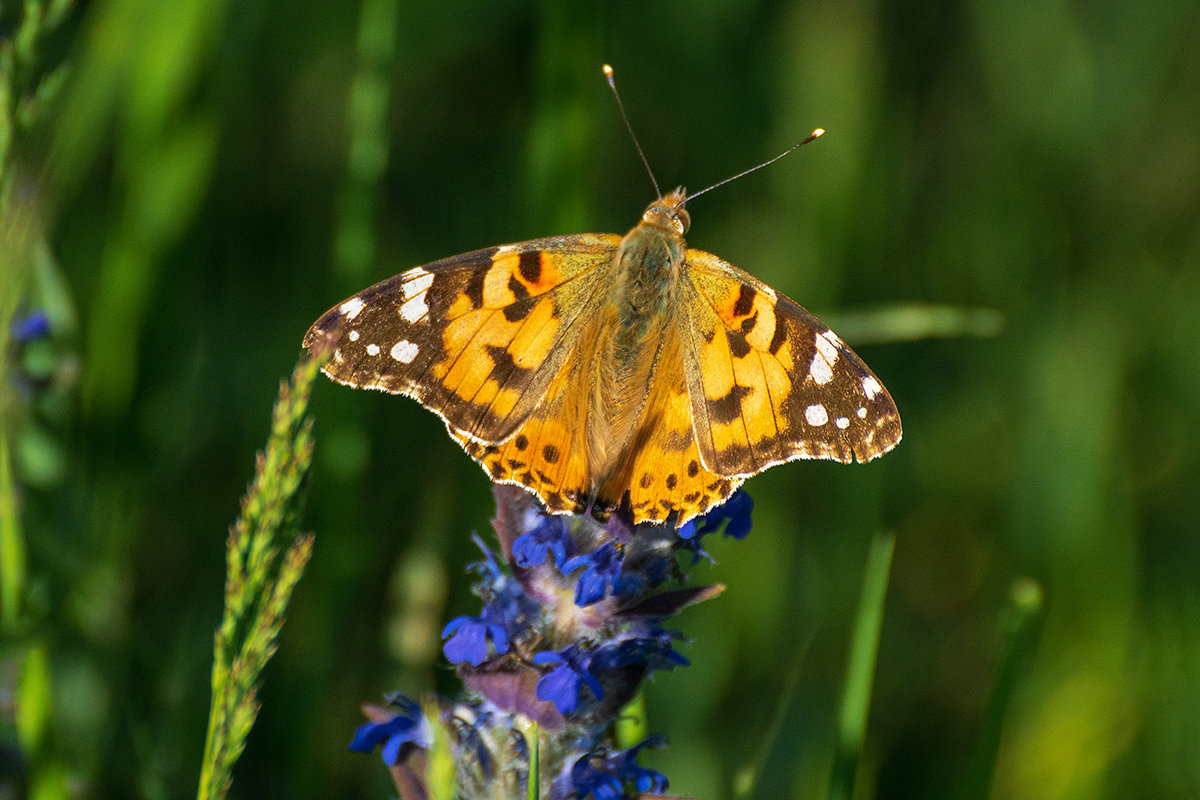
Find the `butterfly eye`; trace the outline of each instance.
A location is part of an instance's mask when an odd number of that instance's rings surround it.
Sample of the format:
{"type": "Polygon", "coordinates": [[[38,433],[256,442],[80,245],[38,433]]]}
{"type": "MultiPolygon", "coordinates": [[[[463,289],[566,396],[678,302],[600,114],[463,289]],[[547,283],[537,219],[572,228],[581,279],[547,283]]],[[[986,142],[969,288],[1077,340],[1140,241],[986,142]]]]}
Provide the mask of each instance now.
{"type": "Polygon", "coordinates": [[[690,216],[686,210],[682,208],[677,208],[673,210],[672,219],[672,225],[676,232],[681,236],[685,234],[690,226],[690,216]]]}

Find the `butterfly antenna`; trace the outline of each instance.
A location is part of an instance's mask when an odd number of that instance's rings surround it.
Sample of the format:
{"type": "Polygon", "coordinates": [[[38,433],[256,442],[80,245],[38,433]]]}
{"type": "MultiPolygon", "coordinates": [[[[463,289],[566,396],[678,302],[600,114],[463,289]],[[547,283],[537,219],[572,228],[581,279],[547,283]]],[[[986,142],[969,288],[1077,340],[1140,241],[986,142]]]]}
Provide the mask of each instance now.
{"type": "Polygon", "coordinates": [[[645,167],[654,187],[656,197],[662,196],[659,186],[642,148],[635,134],[624,107],[615,83],[613,67],[605,63],[602,68],[610,88],[613,93],[626,128],[645,167]]]}
{"type": "Polygon", "coordinates": [[[716,188],[767,166],[789,154],[801,146],[816,139],[825,133],[824,129],[817,128],[806,138],[774,157],[760,164],[738,173],[695,193],[688,195],[687,200],[691,200],[716,188]]]}

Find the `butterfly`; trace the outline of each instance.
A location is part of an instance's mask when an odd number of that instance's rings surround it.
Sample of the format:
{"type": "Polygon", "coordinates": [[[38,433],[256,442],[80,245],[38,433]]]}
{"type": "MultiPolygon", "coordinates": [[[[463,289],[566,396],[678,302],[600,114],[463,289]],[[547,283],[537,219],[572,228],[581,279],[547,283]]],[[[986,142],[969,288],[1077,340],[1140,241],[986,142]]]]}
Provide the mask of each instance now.
{"type": "Polygon", "coordinates": [[[635,522],[668,522],[678,527],[728,498],[747,478],[774,465],[800,458],[867,462],[889,451],[901,438],[901,420],[891,396],[862,360],[816,317],[743,270],[710,253],[688,248],[683,237],[691,224],[682,187],[659,197],[627,235],[589,233],[552,237],[474,251],[417,267],[373,285],[327,311],[307,331],[305,347],[332,338],[335,349],[322,371],[337,383],[410,396],[441,417],[450,434],[495,482],[524,486],[553,513],[592,513],[601,519],[624,507],[635,522]]]}

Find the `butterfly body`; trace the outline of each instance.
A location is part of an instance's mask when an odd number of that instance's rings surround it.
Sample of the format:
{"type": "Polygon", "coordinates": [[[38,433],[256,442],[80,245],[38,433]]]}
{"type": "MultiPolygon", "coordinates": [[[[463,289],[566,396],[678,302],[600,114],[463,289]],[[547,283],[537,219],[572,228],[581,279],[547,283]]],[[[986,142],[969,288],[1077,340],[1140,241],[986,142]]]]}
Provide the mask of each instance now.
{"type": "Polygon", "coordinates": [[[681,188],[655,201],[628,235],[588,234],[554,237],[468,253],[419,267],[370,287],[327,312],[309,329],[305,346],[331,334],[338,337],[326,374],[339,383],[409,395],[441,416],[451,434],[495,481],[523,485],[555,513],[580,513],[589,508],[601,515],[626,506],[635,521],[682,523],[726,499],[748,476],[797,457],[868,461],[894,447],[901,437],[900,420],[890,396],[862,361],[814,316],[740,269],[711,254],[687,248],[684,237],[689,221],[681,188]]]}
{"type": "Polygon", "coordinates": [[[589,470],[597,487],[604,485],[628,453],[648,407],[652,408],[651,389],[660,360],[673,364],[674,359],[665,358],[661,348],[671,332],[672,310],[676,305],[678,281],[686,250],[682,235],[686,230],[686,213],[682,207],[683,193],[677,191],[646,211],[641,222],[622,239],[612,259],[612,281],[598,280],[599,285],[610,284],[595,335],[583,338],[584,346],[591,340],[592,377],[589,383],[591,401],[586,418],[589,470]]]}

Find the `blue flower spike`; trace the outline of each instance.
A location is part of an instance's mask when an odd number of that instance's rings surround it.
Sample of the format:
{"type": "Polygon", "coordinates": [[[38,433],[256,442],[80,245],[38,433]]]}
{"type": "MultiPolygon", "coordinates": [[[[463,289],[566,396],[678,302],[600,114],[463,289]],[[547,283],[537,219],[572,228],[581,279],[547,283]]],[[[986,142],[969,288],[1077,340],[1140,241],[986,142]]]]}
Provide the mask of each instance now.
{"type": "Polygon", "coordinates": [[[703,557],[702,536],[721,531],[738,540],[748,535],[753,502],[737,491],[724,505],[679,528],[644,523],[636,526],[616,513],[603,524],[584,514],[572,518],[540,512],[528,494],[516,487],[496,486],[498,552],[475,537],[484,559],[471,565],[482,607],[478,615],[456,617],[443,630],[443,651],[473,695],[469,702],[439,701],[439,712],[424,716],[417,704],[403,698],[392,700],[397,713],[374,709],[371,722],[359,728],[350,748],[365,751],[380,747],[402,798],[433,797],[424,781],[438,757],[453,760],[454,790],[461,799],[526,796],[531,789],[547,800],[622,800],[666,790],[666,776],[636,764],[641,748],[662,743],[654,738],[627,750],[613,750],[606,736],[618,714],[650,675],[690,664],[674,647],[683,637],[663,626],[680,609],[719,595],[724,586],[687,586],[679,554],[703,557]],[[542,786],[530,787],[530,725],[554,745],[543,751],[538,773],[542,786]]]}
{"type": "Polygon", "coordinates": [[[518,537],[513,544],[513,555],[515,564],[520,567],[529,567],[544,564],[549,557],[553,565],[563,565],[574,551],[574,541],[571,537],[562,518],[555,516],[547,516],[532,530],[518,537]]]}

